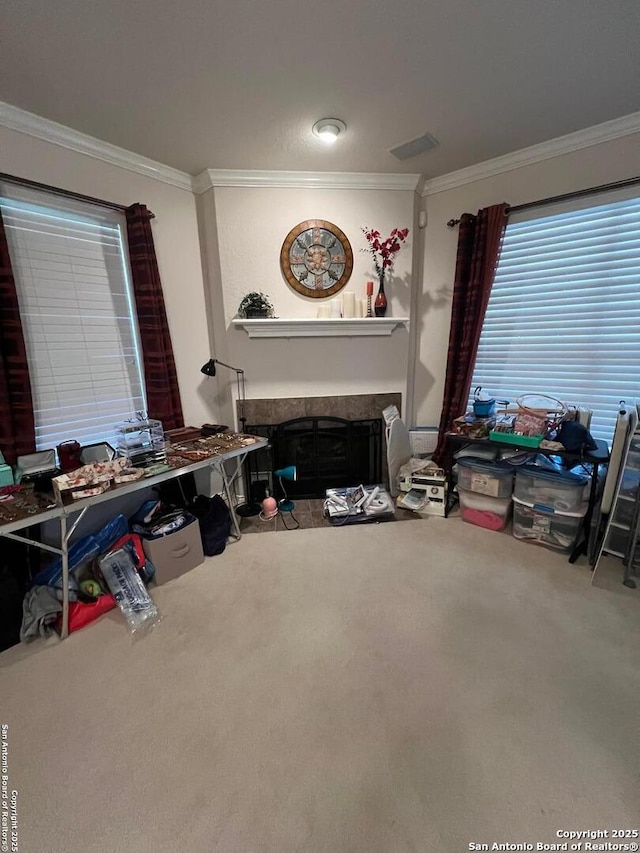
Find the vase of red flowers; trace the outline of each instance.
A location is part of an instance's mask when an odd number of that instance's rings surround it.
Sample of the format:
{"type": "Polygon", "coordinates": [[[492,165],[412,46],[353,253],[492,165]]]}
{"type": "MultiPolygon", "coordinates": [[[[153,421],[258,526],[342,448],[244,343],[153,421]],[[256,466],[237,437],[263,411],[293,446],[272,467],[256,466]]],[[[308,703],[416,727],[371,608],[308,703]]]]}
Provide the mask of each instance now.
{"type": "Polygon", "coordinates": [[[379,288],[374,305],[374,312],[377,317],[385,317],[387,309],[387,298],[385,292],[385,278],[387,271],[391,271],[396,256],[409,233],[409,229],[393,229],[387,239],[381,241],[381,236],[379,231],[364,227],[362,230],[369,245],[367,249],[361,250],[370,252],[373,258],[375,267],[379,282],[379,288]]]}

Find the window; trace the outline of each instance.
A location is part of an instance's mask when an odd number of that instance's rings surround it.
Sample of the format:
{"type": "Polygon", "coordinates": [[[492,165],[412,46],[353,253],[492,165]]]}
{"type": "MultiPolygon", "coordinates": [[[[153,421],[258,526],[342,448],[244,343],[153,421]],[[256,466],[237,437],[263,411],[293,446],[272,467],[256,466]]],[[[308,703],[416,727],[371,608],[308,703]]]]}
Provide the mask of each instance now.
{"type": "Polygon", "coordinates": [[[38,450],[53,447],[64,440],[75,439],[84,445],[105,440],[114,445],[117,425],[146,407],[139,342],[126,252],[126,223],[123,215],[116,211],[8,184],[0,184],[0,200],[22,320],[30,373],[38,450]]]}
{"type": "Polygon", "coordinates": [[[640,396],[640,198],[623,199],[594,206],[592,196],[589,207],[541,215],[521,221],[514,218],[508,225],[483,327],[471,388],[479,385],[497,399],[513,401],[522,393],[547,393],[570,404],[584,406],[594,411],[590,431],[596,437],[611,441],[620,399],[630,403],[640,396]]]}

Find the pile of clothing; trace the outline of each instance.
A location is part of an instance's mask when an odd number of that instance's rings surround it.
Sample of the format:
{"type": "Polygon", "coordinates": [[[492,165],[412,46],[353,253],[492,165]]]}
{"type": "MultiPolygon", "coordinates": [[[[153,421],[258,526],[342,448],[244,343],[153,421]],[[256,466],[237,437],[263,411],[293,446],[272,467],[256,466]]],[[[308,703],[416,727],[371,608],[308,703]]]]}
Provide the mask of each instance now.
{"type": "MultiPolygon", "coordinates": [[[[120,513],[97,532],[82,537],[69,548],[68,563],[69,632],[73,632],[95,620],[104,613],[119,606],[132,632],[154,624],[160,617],[147,588],[155,573],[155,566],[145,555],[143,537],[153,538],[176,529],[194,517],[183,511],[168,510],[160,501],[151,501],[144,504],[129,521],[120,513]]],[[[35,578],[23,601],[23,617],[20,635],[21,642],[28,642],[40,636],[45,637],[61,629],[63,589],[62,582],[62,557],[55,557],[35,578]]]]}

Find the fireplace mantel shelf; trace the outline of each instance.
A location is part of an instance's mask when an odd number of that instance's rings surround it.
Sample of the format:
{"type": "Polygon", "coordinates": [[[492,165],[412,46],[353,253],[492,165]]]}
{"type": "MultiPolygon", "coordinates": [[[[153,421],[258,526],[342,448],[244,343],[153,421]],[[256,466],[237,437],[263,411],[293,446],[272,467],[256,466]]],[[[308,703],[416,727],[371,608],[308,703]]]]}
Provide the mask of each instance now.
{"type": "Polygon", "coordinates": [[[390,336],[396,327],[405,326],[410,320],[405,317],[376,317],[372,318],[301,318],[235,319],[231,321],[233,325],[246,331],[250,338],[330,337],[337,336],[390,336]]]}

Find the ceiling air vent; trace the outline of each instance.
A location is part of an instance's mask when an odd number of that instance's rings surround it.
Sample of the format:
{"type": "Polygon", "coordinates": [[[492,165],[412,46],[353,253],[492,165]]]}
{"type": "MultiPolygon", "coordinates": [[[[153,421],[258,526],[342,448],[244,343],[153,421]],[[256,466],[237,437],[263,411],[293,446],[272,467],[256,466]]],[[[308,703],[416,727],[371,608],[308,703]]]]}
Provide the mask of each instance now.
{"type": "Polygon", "coordinates": [[[433,149],[439,145],[438,141],[434,136],[429,133],[425,133],[424,135],[415,139],[392,148],[389,152],[399,160],[406,160],[433,149]]]}

